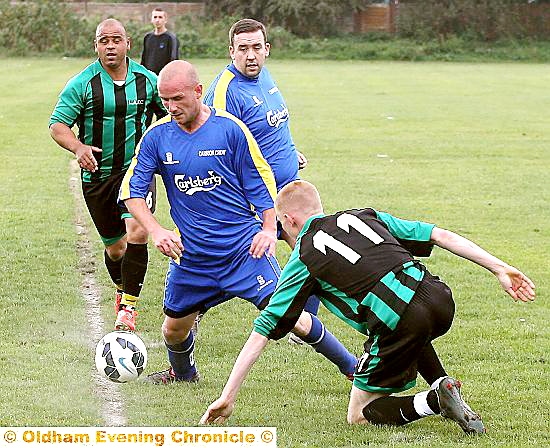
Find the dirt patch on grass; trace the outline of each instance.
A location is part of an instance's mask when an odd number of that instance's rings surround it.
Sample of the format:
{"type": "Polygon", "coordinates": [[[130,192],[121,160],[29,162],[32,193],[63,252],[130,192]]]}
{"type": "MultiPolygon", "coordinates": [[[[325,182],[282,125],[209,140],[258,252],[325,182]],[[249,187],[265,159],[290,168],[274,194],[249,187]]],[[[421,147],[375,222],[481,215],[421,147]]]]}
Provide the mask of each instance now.
{"type": "Polygon", "coordinates": [[[75,200],[75,224],[78,237],[76,248],[78,256],[78,267],[82,280],[80,288],[84,301],[88,324],[86,331],[89,337],[91,352],[90,360],[91,364],[91,372],[94,382],[94,391],[101,401],[101,413],[105,426],[126,426],[127,422],[125,415],[123,398],[118,386],[100,375],[93,364],[93,354],[97,343],[103,335],[112,330],[106,329],[100,306],[101,290],[96,281],[97,262],[94,256],[86,218],[87,209],[81,193],[79,171],[78,165],[74,159],[70,165],[70,175],[69,186],[75,200]]]}

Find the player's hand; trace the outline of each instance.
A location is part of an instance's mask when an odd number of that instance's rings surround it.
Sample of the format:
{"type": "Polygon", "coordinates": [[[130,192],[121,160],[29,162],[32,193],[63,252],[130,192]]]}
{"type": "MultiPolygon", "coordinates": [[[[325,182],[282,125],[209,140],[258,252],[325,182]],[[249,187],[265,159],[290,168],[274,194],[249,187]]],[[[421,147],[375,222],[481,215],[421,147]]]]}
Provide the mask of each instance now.
{"type": "Polygon", "coordinates": [[[298,164],[298,169],[303,169],[307,166],[308,162],[308,161],[305,155],[298,151],[297,150],[298,164]]]}
{"type": "Polygon", "coordinates": [[[95,172],[98,168],[98,163],[93,153],[99,153],[103,150],[94,146],[81,144],[75,151],[76,158],[79,165],[81,169],[86,170],[91,172],[95,172]]]}
{"type": "Polygon", "coordinates": [[[504,290],[516,301],[529,302],[535,300],[535,284],[526,276],[522,272],[511,266],[506,266],[502,271],[495,273],[504,290]]]}
{"type": "Polygon", "coordinates": [[[177,261],[178,261],[182,254],[184,249],[180,236],[176,232],[159,227],[159,228],[151,232],[151,237],[154,243],[155,247],[163,254],[177,261]]]}
{"type": "Polygon", "coordinates": [[[273,256],[275,254],[277,238],[276,231],[266,230],[262,230],[255,235],[252,242],[251,246],[249,250],[249,254],[254,258],[261,258],[265,253],[269,256],[273,256]]]}
{"type": "Polygon", "coordinates": [[[218,424],[223,424],[228,417],[232,414],[234,407],[234,402],[226,400],[219,398],[210,405],[200,420],[200,424],[204,425],[213,423],[218,424]]]}

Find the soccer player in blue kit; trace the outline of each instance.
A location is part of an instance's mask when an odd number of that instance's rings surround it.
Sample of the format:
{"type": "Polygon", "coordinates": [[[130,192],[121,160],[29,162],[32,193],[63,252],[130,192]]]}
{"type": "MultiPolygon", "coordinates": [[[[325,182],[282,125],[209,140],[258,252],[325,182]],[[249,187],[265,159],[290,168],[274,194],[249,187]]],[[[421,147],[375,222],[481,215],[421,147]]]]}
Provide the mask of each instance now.
{"type": "MultiPolygon", "coordinates": [[[[191,329],[197,315],[236,296],[245,299],[261,310],[266,306],[278,280],[280,269],[274,257],[276,238],[276,222],[273,202],[276,191],[273,174],[250,132],[242,122],[227,112],[209,107],[201,102],[202,88],[196,70],[187,61],[172,61],[160,72],[158,80],[159,95],[170,115],[153,124],[144,135],[122,184],[120,196],[132,214],[149,233],[156,247],[165,255],[171,257],[165,285],[163,333],[171,368],[149,375],[148,380],[159,385],[179,381],[196,382],[199,378],[194,359],[194,336],[191,329]],[[145,204],[147,187],[155,172],[160,173],[165,186],[173,220],[178,231],[165,230],[156,220],[145,204]]],[[[357,361],[315,316],[303,312],[294,329],[299,336],[336,365],[348,378],[357,361]]]]}
{"type": "MultiPolygon", "coordinates": [[[[298,179],[298,170],[307,164],[307,158],[297,151],[290,132],[289,121],[289,111],[282,95],[264,64],[270,52],[270,44],[267,40],[266,28],[262,23],[252,19],[242,19],[233,24],[229,32],[229,51],[232,62],[216,78],[206,92],[203,102],[218,109],[226,110],[244,122],[255,138],[263,155],[273,171],[278,191],[288,183],[298,179]]],[[[313,295],[308,301],[305,310],[313,314],[317,314],[320,301],[313,295]]],[[[283,231],[280,236],[293,248],[294,241],[283,231]]],[[[299,342],[299,339],[292,338],[289,340],[299,342]]]]}

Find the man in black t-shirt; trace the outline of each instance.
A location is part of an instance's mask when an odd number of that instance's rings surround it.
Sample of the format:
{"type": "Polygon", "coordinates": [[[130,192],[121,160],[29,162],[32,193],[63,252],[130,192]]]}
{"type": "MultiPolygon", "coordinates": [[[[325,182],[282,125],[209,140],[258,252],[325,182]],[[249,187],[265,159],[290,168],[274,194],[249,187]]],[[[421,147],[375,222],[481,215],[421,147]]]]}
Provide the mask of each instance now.
{"type": "Polygon", "coordinates": [[[143,50],[141,58],[141,64],[158,75],[161,69],[170,62],[179,58],[179,42],[177,38],[174,34],[167,30],[166,26],[167,20],[167,12],[159,8],[155,8],[152,12],[151,22],[154,26],[154,30],[145,35],[143,43],[143,50]]]}
{"type": "MultiPolygon", "coordinates": [[[[141,60],[141,64],[145,67],[158,75],[162,68],[170,62],[179,58],[179,42],[177,38],[174,34],[167,30],[166,25],[168,17],[166,12],[161,8],[156,8],[152,11],[151,22],[154,27],[153,31],[149,32],[144,36],[141,60]]],[[[145,126],[148,128],[152,122],[153,111],[149,108],[146,112],[145,126]]]]}

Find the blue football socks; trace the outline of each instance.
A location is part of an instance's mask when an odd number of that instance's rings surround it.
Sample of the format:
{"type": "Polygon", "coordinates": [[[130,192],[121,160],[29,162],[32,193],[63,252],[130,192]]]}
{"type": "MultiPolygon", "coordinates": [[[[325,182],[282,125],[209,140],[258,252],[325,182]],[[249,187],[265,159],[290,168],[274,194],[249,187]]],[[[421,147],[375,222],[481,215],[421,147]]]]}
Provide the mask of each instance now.
{"type": "Polygon", "coordinates": [[[349,375],[354,372],[357,361],[357,357],[349,352],[335,336],[328,331],[317,317],[312,315],[312,326],[309,334],[301,339],[310,345],[319,353],[335,364],[344,375],[349,375]]]}
{"type": "Polygon", "coordinates": [[[184,342],[172,345],[166,344],[166,347],[168,351],[168,358],[177,379],[187,380],[193,377],[197,372],[194,359],[194,337],[192,332],[190,332],[188,337],[184,342]]]}
{"type": "Polygon", "coordinates": [[[304,311],[308,312],[312,315],[315,316],[319,313],[318,312],[320,305],[320,301],[318,297],[314,295],[313,295],[308,298],[305,305],[304,310],[304,311]]]}

